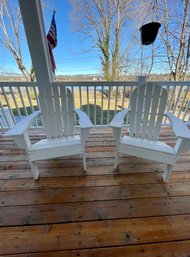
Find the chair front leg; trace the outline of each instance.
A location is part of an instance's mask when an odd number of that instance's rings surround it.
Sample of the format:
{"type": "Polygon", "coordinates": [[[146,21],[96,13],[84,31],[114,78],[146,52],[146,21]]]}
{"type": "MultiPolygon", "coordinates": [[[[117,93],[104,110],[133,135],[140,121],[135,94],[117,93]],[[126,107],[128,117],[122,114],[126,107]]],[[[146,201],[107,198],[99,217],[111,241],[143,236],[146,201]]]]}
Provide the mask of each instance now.
{"type": "MultiPolygon", "coordinates": [[[[24,133],[20,136],[15,137],[14,139],[19,147],[22,149],[25,149],[25,151],[29,159],[29,154],[29,153],[31,145],[30,139],[28,133],[26,132],[24,133]]],[[[37,180],[39,176],[39,171],[37,165],[35,161],[31,161],[29,160],[29,162],[32,172],[34,179],[37,180]]]]}
{"type": "Polygon", "coordinates": [[[166,184],[167,183],[172,173],[172,170],[174,165],[167,164],[166,168],[163,175],[163,180],[166,184]]]}
{"type": "Polygon", "coordinates": [[[85,145],[83,148],[83,169],[85,173],[87,170],[86,162],[86,158],[85,145]]]}
{"type": "Polygon", "coordinates": [[[89,128],[82,128],[81,131],[81,138],[83,149],[83,170],[86,172],[87,171],[86,158],[85,146],[85,142],[88,137],[89,133],[89,128]]]}
{"type": "Polygon", "coordinates": [[[116,154],[114,162],[114,170],[117,170],[118,166],[119,158],[119,153],[116,149],[116,154]]]}
{"type": "Polygon", "coordinates": [[[113,134],[116,141],[116,148],[115,155],[114,166],[114,170],[117,170],[118,166],[119,158],[119,151],[118,153],[120,139],[121,137],[121,128],[113,128],[113,134]]]}
{"type": "Polygon", "coordinates": [[[36,161],[29,161],[29,162],[32,172],[34,179],[37,180],[39,176],[39,170],[37,166],[36,161]]]}

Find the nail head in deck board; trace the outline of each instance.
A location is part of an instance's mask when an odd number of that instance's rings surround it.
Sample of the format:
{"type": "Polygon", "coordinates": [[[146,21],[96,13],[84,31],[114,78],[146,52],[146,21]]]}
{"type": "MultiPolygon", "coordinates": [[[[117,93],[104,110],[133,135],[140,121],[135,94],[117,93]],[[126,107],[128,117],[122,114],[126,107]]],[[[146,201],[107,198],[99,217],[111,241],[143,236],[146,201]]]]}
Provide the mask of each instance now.
{"type": "Polygon", "coordinates": [[[52,251],[66,250],[83,249],[102,247],[124,246],[129,245],[170,241],[179,240],[185,240],[189,239],[190,225],[190,215],[179,215],[175,216],[169,216],[137,219],[121,220],[112,220],[91,222],[75,223],[52,225],[50,230],[48,229],[49,225],[17,227],[0,228],[0,254],[7,254],[52,251]],[[126,240],[126,233],[130,233],[130,238],[126,240]]]}

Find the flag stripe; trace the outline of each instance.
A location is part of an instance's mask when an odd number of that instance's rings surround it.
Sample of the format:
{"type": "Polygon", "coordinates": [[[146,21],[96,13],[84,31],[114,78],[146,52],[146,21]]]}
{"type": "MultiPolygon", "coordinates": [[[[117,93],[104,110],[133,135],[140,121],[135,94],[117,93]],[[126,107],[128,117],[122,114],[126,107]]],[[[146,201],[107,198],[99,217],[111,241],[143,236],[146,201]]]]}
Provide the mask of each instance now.
{"type": "Polygon", "coordinates": [[[48,32],[47,37],[49,52],[50,58],[51,60],[52,70],[55,75],[56,63],[55,65],[55,60],[53,54],[53,50],[57,45],[57,30],[55,20],[55,16],[54,18],[55,13],[55,11],[53,14],[51,23],[50,28],[48,32]]]}

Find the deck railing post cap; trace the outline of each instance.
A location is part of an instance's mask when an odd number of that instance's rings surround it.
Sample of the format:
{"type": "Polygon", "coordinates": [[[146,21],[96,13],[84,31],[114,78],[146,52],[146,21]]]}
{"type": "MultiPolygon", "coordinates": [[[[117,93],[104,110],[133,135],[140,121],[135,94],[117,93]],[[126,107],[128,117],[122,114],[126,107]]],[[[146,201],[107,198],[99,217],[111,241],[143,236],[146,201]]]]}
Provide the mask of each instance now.
{"type": "Polygon", "coordinates": [[[138,84],[142,84],[146,82],[146,76],[144,75],[139,75],[138,74],[137,79],[138,84]]]}

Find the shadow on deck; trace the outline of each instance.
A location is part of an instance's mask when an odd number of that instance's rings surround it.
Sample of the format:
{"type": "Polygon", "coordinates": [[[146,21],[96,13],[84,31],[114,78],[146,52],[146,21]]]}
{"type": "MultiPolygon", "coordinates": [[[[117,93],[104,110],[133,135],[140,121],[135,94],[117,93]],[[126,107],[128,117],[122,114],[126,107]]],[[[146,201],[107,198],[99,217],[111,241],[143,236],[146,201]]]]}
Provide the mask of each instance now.
{"type": "MultiPolygon", "coordinates": [[[[121,156],[118,175],[113,174],[114,148],[114,141],[110,129],[93,129],[87,143],[87,162],[88,172],[84,174],[82,168],[82,160],[80,156],[69,158],[60,158],[52,160],[39,162],[40,176],[38,181],[33,180],[24,151],[18,149],[12,140],[0,138],[0,256],[58,257],[74,257],[78,256],[87,257],[135,257],[139,256],[148,257],[158,256],[162,257],[189,256],[190,251],[190,153],[180,155],[170,180],[167,184],[162,183],[163,164],[132,157],[121,156]]],[[[163,128],[160,137],[172,146],[176,139],[169,128],[163,128]]],[[[41,131],[31,131],[33,141],[44,136],[41,131]]]]}

